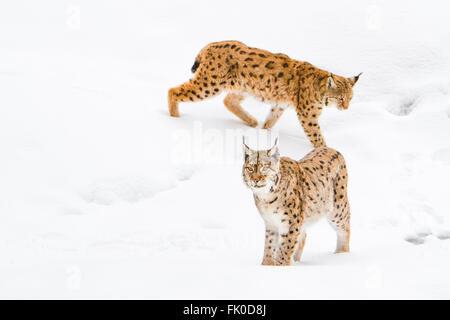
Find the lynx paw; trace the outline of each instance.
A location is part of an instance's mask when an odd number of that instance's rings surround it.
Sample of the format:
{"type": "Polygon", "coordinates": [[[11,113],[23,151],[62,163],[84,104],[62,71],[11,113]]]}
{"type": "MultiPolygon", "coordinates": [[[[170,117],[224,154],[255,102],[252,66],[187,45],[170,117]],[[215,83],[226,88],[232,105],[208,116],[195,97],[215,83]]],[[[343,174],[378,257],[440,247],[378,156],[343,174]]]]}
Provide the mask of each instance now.
{"type": "Polygon", "coordinates": [[[336,249],[334,253],[335,254],[344,253],[348,253],[349,251],[349,249],[338,249],[340,250],[336,249]]]}
{"type": "Polygon", "coordinates": [[[251,127],[257,127],[258,123],[258,121],[256,120],[251,120],[248,122],[246,123],[251,127]]]}

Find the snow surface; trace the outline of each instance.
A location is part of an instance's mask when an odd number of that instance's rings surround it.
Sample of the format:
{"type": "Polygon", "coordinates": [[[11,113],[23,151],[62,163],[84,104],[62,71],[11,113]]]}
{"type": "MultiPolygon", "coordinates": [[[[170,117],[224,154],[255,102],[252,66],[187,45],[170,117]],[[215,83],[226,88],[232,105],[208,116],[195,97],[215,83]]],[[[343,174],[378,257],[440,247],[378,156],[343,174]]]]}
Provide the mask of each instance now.
{"type": "MultiPolygon", "coordinates": [[[[223,298],[318,299],[331,298],[450,298],[450,211],[449,207],[450,155],[450,6],[446,1],[348,1],[307,2],[289,1],[180,1],[20,0],[0,2],[0,251],[0,298],[167,298],[172,299],[223,298]],[[350,110],[326,109],[319,120],[328,145],[343,153],[349,167],[349,195],[352,212],[351,254],[334,255],[335,234],[324,220],[309,232],[302,261],[286,268],[260,266],[265,228],[251,197],[241,180],[241,134],[262,134],[245,126],[222,106],[223,96],[198,103],[180,105],[181,119],[170,118],[167,109],[167,90],[191,78],[190,68],[198,51],[209,42],[236,38],[251,46],[284,53],[340,75],[351,76],[364,72],[355,88],[350,110]]],[[[299,159],[312,149],[292,110],[287,110],[277,125],[282,155],[299,159]]],[[[269,106],[248,98],[243,106],[262,122],[269,110],[269,106]]]]}

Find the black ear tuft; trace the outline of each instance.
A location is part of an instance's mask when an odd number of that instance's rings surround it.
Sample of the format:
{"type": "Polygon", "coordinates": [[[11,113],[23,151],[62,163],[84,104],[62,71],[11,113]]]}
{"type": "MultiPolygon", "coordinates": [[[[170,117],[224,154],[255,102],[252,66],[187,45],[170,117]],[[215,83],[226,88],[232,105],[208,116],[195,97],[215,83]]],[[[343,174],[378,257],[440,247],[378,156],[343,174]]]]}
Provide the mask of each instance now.
{"type": "Polygon", "coordinates": [[[349,80],[352,86],[354,86],[358,80],[360,76],[362,73],[362,72],[356,76],[349,78],[349,80]]]}
{"type": "Polygon", "coordinates": [[[191,68],[192,73],[195,73],[198,68],[200,64],[198,61],[195,61],[192,67],[191,68]]]}
{"type": "Polygon", "coordinates": [[[244,158],[246,161],[249,157],[249,154],[251,150],[246,144],[245,141],[245,136],[243,136],[242,142],[243,144],[244,158]]]}

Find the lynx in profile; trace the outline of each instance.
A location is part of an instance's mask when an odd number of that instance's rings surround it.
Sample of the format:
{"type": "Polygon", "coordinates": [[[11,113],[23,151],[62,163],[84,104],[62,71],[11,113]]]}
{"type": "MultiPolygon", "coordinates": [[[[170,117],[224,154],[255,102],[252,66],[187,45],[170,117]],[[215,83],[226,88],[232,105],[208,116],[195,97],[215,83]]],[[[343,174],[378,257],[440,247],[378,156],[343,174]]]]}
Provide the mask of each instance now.
{"type": "Polygon", "coordinates": [[[270,150],[256,151],[249,148],[244,141],[244,152],[243,179],[246,185],[253,191],[254,201],[265,223],[266,230],[264,255],[262,265],[290,266],[293,260],[300,261],[306,238],[306,227],[321,218],[325,217],[337,233],[337,242],[336,253],[349,252],[350,226],[350,208],[347,195],[347,168],[343,157],[338,151],[325,147],[315,149],[299,161],[284,157],[280,158],[277,142],[270,150]]]}
{"type": "Polygon", "coordinates": [[[229,92],[223,103],[230,111],[249,125],[255,127],[258,123],[256,119],[243,109],[240,104],[248,94],[272,105],[271,111],[263,125],[264,130],[272,128],[288,106],[293,106],[308,138],[314,147],[326,146],[318,121],[324,105],[336,105],[341,110],[347,109],[353,96],[352,88],[358,80],[359,76],[345,78],[320,69],[307,62],[294,60],[283,54],[274,54],[267,51],[249,47],[239,41],[223,41],[209,44],[202,49],[195,60],[192,70],[195,74],[191,80],[177,87],[170,89],[168,93],[169,110],[170,116],[179,117],[178,102],[194,102],[215,96],[224,91],[229,92]]]}

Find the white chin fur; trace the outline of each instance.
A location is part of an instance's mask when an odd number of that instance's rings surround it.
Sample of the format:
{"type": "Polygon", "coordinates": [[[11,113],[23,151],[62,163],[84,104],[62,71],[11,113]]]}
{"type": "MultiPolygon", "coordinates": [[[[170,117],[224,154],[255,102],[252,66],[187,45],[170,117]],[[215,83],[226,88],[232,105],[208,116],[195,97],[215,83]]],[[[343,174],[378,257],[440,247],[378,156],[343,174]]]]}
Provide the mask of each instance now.
{"type": "Polygon", "coordinates": [[[338,104],[336,102],[330,101],[328,103],[328,107],[335,107],[339,109],[340,109],[338,104]]]}
{"type": "Polygon", "coordinates": [[[254,193],[256,194],[260,194],[269,192],[271,187],[271,184],[267,184],[263,187],[258,187],[260,188],[252,186],[251,188],[254,193]]]}

